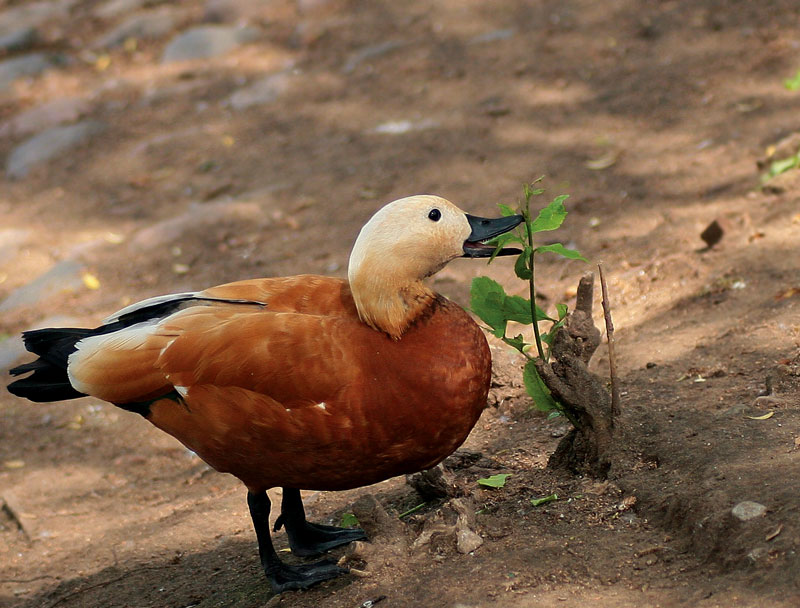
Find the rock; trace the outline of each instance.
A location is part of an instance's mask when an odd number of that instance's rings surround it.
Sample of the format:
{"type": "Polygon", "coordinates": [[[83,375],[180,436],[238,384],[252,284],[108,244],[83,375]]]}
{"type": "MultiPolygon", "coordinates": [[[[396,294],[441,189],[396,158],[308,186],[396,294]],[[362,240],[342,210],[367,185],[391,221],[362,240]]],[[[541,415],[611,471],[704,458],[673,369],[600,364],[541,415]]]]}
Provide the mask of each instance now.
{"type": "Polygon", "coordinates": [[[69,10],[78,0],[50,0],[52,1],[20,2],[16,6],[0,12],[0,32],[6,33],[10,31],[29,27],[37,28],[48,21],[56,19],[63,19],[69,17],[69,10]]]}
{"type": "Polygon", "coordinates": [[[362,63],[367,60],[377,58],[408,45],[408,42],[396,40],[392,41],[386,41],[360,49],[349,56],[341,70],[345,73],[351,73],[362,63]]]}
{"type": "Polygon", "coordinates": [[[742,521],[747,521],[765,515],[767,508],[763,505],[759,503],[751,501],[742,501],[732,508],[731,513],[738,519],[742,521]]]}
{"type": "Polygon", "coordinates": [[[247,26],[243,27],[214,25],[194,27],[178,35],[168,44],[163,53],[161,61],[165,63],[180,61],[211,58],[223,55],[239,46],[253,41],[259,37],[260,32],[257,28],[247,26]]]}
{"type": "Polygon", "coordinates": [[[9,369],[19,361],[26,351],[22,340],[21,335],[5,336],[0,335],[0,370],[4,371],[9,369]]]}
{"type": "Polygon", "coordinates": [[[205,4],[204,21],[212,23],[217,23],[265,22],[274,21],[276,12],[282,9],[273,2],[265,2],[261,0],[207,0],[205,4]]]}
{"type": "Polygon", "coordinates": [[[52,58],[44,53],[32,53],[0,62],[0,93],[6,92],[10,91],[12,85],[15,80],[25,76],[35,76],[43,72],[54,65],[52,58]]]}
{"type": "Polygon", "coordinates": [[[82,143],[105,128],[103,124],[92,120],[87,120],[73,125],[50,128],[28,139],[13,149],[6,162],[6,175],[12,179],[19,179],[25,177],[32,168],[82,143]]]}
{"type": "Polygon", "coordinates": [[[256,81],[250,85],[233,93],[228,99],[228,105],[235,110],[243,110],[253,106],[268,104],[275,101],[288,90],[291,77],[287,72],[279,72],[277,73],[268,75],[256,81]]]}
{"type": "Polygon", "coordinates": [[[135,234],[131,240],[131,246],[135,249],[149,249],[171,243],[179,239],[188,232],[202,228],[216,225],[227,220],[243,220],[253,222],[263,220],[263,213],[261,208],[257,203],[249,202],[220,202],[216,203],[194,203],[183,213],[174,217],[156,223],[141,230],[135,234]]]}
{"type": "Polygon", "coordinates": [[[154,40],[167,35],[176,26],[176,14],[166,6],[162,8],[133,15],[108,32],[96,39],[91,45],[95,48],[112,48],[122,45],[127,39],[154,40]]]}
{"type": "Polygon", "coordinates": [[[0,303],[0,312],[5,312],[23,306],[31,306],[49,298],[65,292],[74,292],[83,286],[82,274],[84,269],[83,265],[73,260],[65,260],[55,264],[52,268],[29,283],[14,290],[0,303]]]}
{"type": "Polygon", "coordinates": [[[13,260],[18,254],[21,246],[27,242],[32,235],[32,231],[28,229],[7,228],[9,229],[0,229],[0,264],[9,260],[13,260]]]}
{"type": "Polygon", "coordinates": [[[438,127],[440,123],[432,119],[424,119],[417,121],[404,120],[384,122],[371,129],[366,133],[389,135],[399,135],[414,131],[426,130],[438,127]]]}
{"type": "Polygon", "coordinates": [[[122,15],[133,11],[145,5],[150,0],[108,0],[95,10],[95,15],[103,19],[110,20],[118,17],[122,15]]]}
{"type": "MultiPolygon", "coordinates": [[[[24,345],[21,334],[16,334],[5,339],[0,336],[0,370],[7,370],[16,364],[27,352],[24,345]]],[[[27,328],[27,330],[34,329],[56,327],[74,327],[80,325],[80,321],[73,317],[61,315],[47,317],[27,328]]]]}
{"type": "Polygon", "coordinates": [[[480,44],[509,39],[514,36],[516,32],[514,28],[507,28],[505,29],[500,29],[494,30],[477,35],[469,39],[468,44],[480,44]]]}
{"type": "Polygon", "coordinates": [[[90,111],[90,104],[86,99],[79,97],[67,97],[65,98],[57,98],[34,107],[13,117],[0,127],[0,136],[15,136],[26,135],[65,123],[74,122],[90,111]]]}
{"type": "Polygon", "coordinates": [[[7,52],[16,52],[26,50],[34,43],[37,37],[37,30],[31,26],[24,26],[12,30],[6,31],[0,30],[0,51],[7,52]]]}

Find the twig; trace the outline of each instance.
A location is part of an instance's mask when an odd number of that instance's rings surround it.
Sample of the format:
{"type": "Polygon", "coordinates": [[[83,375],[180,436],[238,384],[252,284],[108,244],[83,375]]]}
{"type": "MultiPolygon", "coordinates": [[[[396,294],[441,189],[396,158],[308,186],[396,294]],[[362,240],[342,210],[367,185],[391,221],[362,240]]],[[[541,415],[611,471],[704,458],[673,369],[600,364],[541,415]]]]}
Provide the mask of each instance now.
{"type": "Polygon", "coordinates": [[[9,502],[9,500],[5,497],[0,497],[0,502],[2,506],[0,508],[13,522],[28,542],[30,542],[31,538],[19,515],[9,502]]]}
{"type": "Polygon", "coordinates": [[[616,368],[614,333],[614,328],[611,314],[611,310],[606,281],[603,273],[602,264],[598,264],[602,293],[602,302],[608,342],[609,362],[609,366],[611,385],[611,401],[612,417],[611,421],[612,427],[620,412],[620,396],[619,385],[616,368]]]}
{"type": "Polygon", "coordinates": [[[58,577],[51,575],[41,575],[26,579],[0,579],[0,584],[18,583],[28,583],[35,582],[40,580],[49,579],[57,579],[58,577]]]}

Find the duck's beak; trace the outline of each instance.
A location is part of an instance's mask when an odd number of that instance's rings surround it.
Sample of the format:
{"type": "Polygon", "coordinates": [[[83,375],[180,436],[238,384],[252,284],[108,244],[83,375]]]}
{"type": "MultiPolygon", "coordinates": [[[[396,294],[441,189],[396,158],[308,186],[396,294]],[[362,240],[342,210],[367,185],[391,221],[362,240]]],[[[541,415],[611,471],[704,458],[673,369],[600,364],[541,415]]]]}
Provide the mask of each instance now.
{"type": "MultiPolygon", "coordinates": [[[[522,215],[514,215],[492,219],[478,217],[465,214],[472,231],[463,245],[464,253],[462,257],[491,257],[497,248],[493,245],[484,242],[509,231],[519,225],[523,220],[522,215]]],[[[514,248],[504,248],[495,255],[508,255],[519,254],[521,250],[514,248]]]]}

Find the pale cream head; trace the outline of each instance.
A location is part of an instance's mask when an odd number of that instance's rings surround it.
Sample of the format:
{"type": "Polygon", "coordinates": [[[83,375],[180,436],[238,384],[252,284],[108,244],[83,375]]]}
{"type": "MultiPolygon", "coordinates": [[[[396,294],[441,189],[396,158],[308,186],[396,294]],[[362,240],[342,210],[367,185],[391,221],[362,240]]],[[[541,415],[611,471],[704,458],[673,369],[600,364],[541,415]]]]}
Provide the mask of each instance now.
{"type": "Polygon", "coordinates": [[[418,195],[397,200],[381,208],[360,231],[350,257],[348,276],[351,288],[361,319],[371,326],[398,338],[419,313],[430,304],[436,294],[422,284],[423,279],[441,270],[448,262],[464,253],[463,244],[472,231],[464,212],[445,199],[431,195],[418,195]]]}

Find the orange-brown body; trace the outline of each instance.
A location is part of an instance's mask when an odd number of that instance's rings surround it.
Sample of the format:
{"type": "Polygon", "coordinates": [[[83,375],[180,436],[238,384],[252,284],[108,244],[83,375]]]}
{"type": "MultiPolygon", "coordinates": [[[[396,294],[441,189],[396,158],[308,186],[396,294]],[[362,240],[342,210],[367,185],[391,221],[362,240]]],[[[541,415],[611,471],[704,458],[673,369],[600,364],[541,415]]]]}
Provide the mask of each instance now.
{"type": "Polygon", "coordinates": [[[347,281],[303,274],[297,277],[251,280],[211,288],[197,295],[264,303],[263,306],[219,302],[189,307],[164,319],[143,337],[141,346],[104,344],[95,357],[71,360],[71,373],[93,389],[90,394],[116,403],[135,402],[165,394],[177,388],[183,399],[165,398],[153,401],[148,417],[153,424],[177,438],[217,470],[234,474],[254,492],[277,486],[322,490],[341,490],[373,483],[400,474],[430,468],[451,453],[464,441],[485,406],[491,371],[490,353],[483,332],[460,307],[440,296],[429,297],[421,313],[398,340],[361,322],[347,281]]]}

